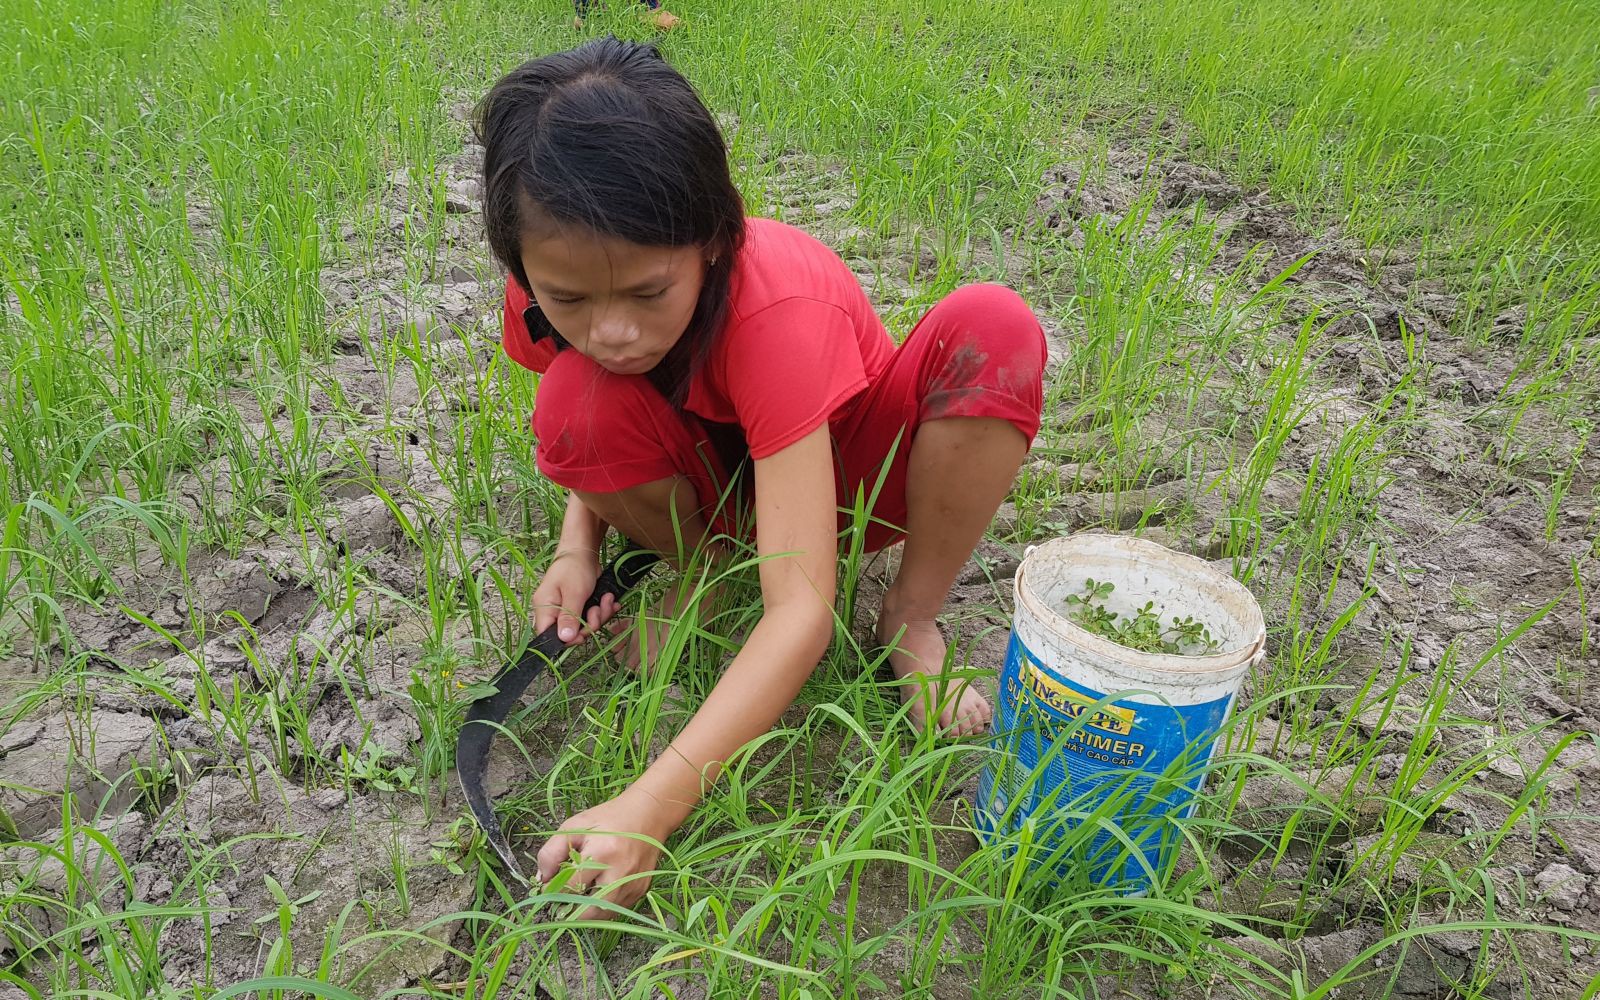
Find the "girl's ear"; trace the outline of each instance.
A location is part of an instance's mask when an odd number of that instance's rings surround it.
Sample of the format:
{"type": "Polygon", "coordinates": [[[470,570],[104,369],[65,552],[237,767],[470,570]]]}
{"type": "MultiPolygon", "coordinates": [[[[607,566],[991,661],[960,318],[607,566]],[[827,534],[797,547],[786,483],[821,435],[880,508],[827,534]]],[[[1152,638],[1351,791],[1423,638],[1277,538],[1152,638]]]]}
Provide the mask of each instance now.
{"type": "Polygon", "coordinates": [[[524,309],[523,318],[531,344],[537,345],[541,340],[552,339],[558,352],[569,347],[569,343],[558,333],[539,307],[536,301],[531,301],[529,306],[524,309]]]}

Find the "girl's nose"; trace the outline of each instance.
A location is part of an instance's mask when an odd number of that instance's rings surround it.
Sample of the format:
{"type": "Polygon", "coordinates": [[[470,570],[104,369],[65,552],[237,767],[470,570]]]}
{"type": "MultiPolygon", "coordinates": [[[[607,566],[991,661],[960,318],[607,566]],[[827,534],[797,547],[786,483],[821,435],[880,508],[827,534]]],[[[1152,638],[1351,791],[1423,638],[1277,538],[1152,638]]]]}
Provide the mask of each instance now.
{"type": "Polygon", "coordinates": [[[639,339],[639,327],[620,312],[608,312],[596,317],[590,329],[590,342],[596,346],[613,349],[626,347],[639,339]]]}

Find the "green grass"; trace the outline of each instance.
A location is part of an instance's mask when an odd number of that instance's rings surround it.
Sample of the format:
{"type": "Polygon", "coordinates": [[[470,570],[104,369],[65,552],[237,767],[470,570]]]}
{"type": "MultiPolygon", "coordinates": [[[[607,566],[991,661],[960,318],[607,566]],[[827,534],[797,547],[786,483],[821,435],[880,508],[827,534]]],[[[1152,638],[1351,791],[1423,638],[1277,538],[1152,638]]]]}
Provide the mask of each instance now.
{"type": "MultiPolygon", "coordinates": [[[[75,734],[70,796],[47,819],[0,817],[0,981],[34,997],[368,996],[416,956],[437,955],[407,997],[559,996],[554,968],[623,971],[616,995],[941,996],[958,989],[987,997],[1381,996],[1405,972],[1460,997],[1542,996],[1596,937],[1544,917],[1521,856],[1542,858],[1595,808],[1568,765],[1593,739],[1526,706],[1535,686],[1582,705],[1593,670],[1600,294],[1600,13],[1585,3],[1084,2],[1069,4],[685,0],[665,48],[727,122],[737,177],[753,212],[792,219],[830,240],[869,281],[897,335],[960,281],[1010,280],[1061,333],[1041,440],[992,536],[1009,548],[1082,527],[1147,532],[1221,560],[1263,600],[1273,653],[1232,723],[1179,860],[1135,899],[1072,878],[1048,891],[1028,867],[1049,850],[1037,827],[972,851],[968,785],[989,751],[914,739],[860,629],[881,567],[847,545],[837,640],[794,710],[740,762],[674,839],[639,915],[578,928],[571,895],[522,896],[488,861],[451,793],[452,744],[472,685],[520,646],[563,497],[535,474],[526,422],[536,385],[497,353],[495,277],[474,224],[445,210],[465,131],[452,114],[511,65],[574,40],[565,8],[478,0],[236,5],[34,0],[0,10],[11,54],[0,87],[0,654],[0,738],[42,721],[75,734]],[[1213,164],[1236,186],[1290,206],[1303,229],[1352,250],[1369,282],[1415,267],[1402,297],[1458,296],[1444,329],[1385,340],[1334,310],[1306,308],[1305,267],[1228,246],[1214,205],[1169,212],[1151,184],[1110,213],[1052,229],[1037,206],[1048,169],[1065,164],[1096,191],[1132,159],[1213,164]],[[245,791],[247,805],[329,817],[289,842],[275,823],[209,840],[185,821],[205,774],[245,791]],[[420,320],[455,265],[477,275],[487,319],[420,320]],[[1425,566],[1521,512],[1532,529],[1497,542],[1523,562],[1425,566]],[[126,711],[149,721],[152,737],[91,782],[93,762],[116,756],[103,720],[126,711]],[[1295,943],[1346,927],[1370,933],[1343,964],[1304,964],[1295,943]],[[331,899],[306,879],[327,851],[362,873],[357,899],[331,899]],[[129,802],[150,828],[136,844],[95,827],[129,802]],[[215,584],[247,558],[265,598],[215,584]],[[1437,951],[1432,922],[1476,943],[1466,957],[1437,951]],[[246,968],[217,966],[239,952],[239,927],[258,935],[246,968]],[[335,791],[361,804],[324,811],[310,799],[335,791]],[[1435,579],[1444,603],[1417,603],[1435,579]]],[[[705,693],[759,610],[748,564],[725,597],[676,623],[661,671],[635,680],[587,648],[509,726],[516,779],[500,804],[524,843],[626,785],[705,693]]],[[[953,666],[991,677],[1006,621],[1004,578],[951,613],[953,666]]],[[[29,749],[2,744],[0,803],[37,799],[6,767],[29,749]]],[[[1065,803],[1085,815],[1064,850],[1086,853],[1109,808],[1065,803]]],[[[649,33],[617,0],[588,32],[649,33]]]]}

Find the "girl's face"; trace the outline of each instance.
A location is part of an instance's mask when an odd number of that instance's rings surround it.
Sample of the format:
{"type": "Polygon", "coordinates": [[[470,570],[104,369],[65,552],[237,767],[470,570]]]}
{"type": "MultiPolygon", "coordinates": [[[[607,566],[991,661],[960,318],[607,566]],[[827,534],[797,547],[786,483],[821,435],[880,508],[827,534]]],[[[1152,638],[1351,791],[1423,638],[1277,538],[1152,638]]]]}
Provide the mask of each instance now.
{"type": "Polygon", "coordinates": [[[599,234],[580,226],[544,224],[524,230],[520,255],[535,301],[556,331],[574,348],[615,374],[642,374],[654,368],[682,337],[692,316],[706,275],[703,251],[700,247],[650,247],[599,234]]]}

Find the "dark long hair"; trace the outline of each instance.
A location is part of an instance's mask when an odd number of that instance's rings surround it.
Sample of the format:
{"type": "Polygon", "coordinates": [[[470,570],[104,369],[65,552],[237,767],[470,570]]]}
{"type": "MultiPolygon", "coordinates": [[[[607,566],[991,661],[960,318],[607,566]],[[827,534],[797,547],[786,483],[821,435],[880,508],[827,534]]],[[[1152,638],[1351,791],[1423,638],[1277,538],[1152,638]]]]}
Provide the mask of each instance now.
{"type": "MultiPolygon", "coordinates": [[[[654,247],[703,246],[708,262],[704,284],[685,334],[647,377],[676,408],[683,405],[691,377],[703,362],[726,315],[731,275],[744,235],[743,202],[729,175],[726,144],[714,119],[689,82],[666,62],[654,46],[606,38],[524,63],[501,78],[477,106],[473,125],[484,150],[484,217],[490,249],[524,290],[530,289],[519,248],[531,208],[557,222],[581,224],[596,233],[654,247]]],[[[535,304],[526,315],[532,338],[552,337],[560,350],[565,344],[535,304]]]]}

